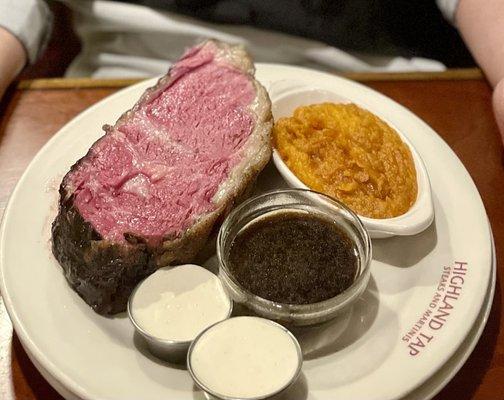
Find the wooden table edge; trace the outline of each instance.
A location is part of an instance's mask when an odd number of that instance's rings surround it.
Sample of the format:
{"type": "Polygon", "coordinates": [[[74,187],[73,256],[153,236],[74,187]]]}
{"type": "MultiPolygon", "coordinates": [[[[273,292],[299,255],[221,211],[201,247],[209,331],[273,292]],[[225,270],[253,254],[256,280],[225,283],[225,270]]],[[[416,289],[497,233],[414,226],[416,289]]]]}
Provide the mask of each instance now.
{"type": "MultiPolygon", "coordinates": [[[[477,68],[466,68],[464,69],[450,69],[445,71],[435,72],[358,72],[338,74],[346,78],[361,82],[372,81],[405,81],[422,80],[426,81],[437,80],[474,80],[485,79],[481,70],[477,68]]],[[[142,80],[138,78],[105,79],[85,78],[49,78],[45,79],[21,80],[17,85],[17,90],[46,90],[63,89],[86,88],[120,88],[132,85],[142,80]]]]}

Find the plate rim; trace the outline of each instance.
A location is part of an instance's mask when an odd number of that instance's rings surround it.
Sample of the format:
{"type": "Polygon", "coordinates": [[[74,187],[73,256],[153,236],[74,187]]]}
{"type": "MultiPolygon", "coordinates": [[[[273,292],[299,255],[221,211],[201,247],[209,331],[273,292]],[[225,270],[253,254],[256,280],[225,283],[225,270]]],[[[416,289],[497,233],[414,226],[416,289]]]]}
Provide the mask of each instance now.
{"type": "MultiPolygon", "coordinates": [[[[442,391],[463,367],[473,352],[481,337],[487,324],[493,305],[495,293],[497,273],[497,265],[495,245],[493,234],[490,229],[492,244],[492,266],[491,277],[486,295],[488,296],[487,304],[483,303],[485,307],[482,314],[478,314],[476,320],[479,324],[473,337],[464,349],[460,348],[465,345],[463,343],[444,364],[429,378],[422,384],[404,396],[404,400],[408,400],[408,397],[412,395],[414,391],[420,389],[432,379],[450,362],[451,358],[456,356],[461,351],[465,352],[449,371],[444,378],[434,385],[432,389],[425,394],[427,395],[421,399],[426,400],[430,400],[442,391]]],[[[470,335],[475,326],[473,325],[464,340],[470,335]]]]}
{"type": "MultiPolygon", "coordinates": [[[[0,291],[3,297],[6,309],[20,340],[27,345],[31,353],[48,371],[52,375],[56,374],[59,382],[83,399],[91,399],[89,392],[76,381],[72,379],[52,362],[38,347],[28,334],[21,320],[17,314],[5,282],[3,271],[4,267],[4,250],[5,242],[4,238],[8,216],[13,206],[13,199],[18,192],[33,166],[61,137],[62,130],[70,129],[75,124],[99,107],[104,102],[123,96],[130,91],[135,91],[139,87],[150,85],[159,78],[155,77],[141,81],[133,85],[120,90],[108,96],[82,111],[60,128],[37,153],[28,165],[18,181],[10,196],[3,214],[0,230],[0,291]]],[[[444,139],[419,117],[401,104],[379,92],[372,89],[362,84],[342,77],[319,71],[301,67],[279,64],[255,63],[265,69],[280,67],[312,74],[316,74],[348,84],[353,85],[366,92],[392,103],[423,126],[434,134],[437,140],[443,143],[446,151],[450,151],[466,176],[468,182],[477,193],[479,201],[484,208],[479,192],[472,178],[459,158],[448,145],[444,139]]],[[[453,350],[445,353],[439,366],[440,369],[457,350],[467,335],[462,337],[453,350]]],[[[419,383],[407,392],[401,395],[404,396],[416,389],[436,373],[438,369],[429,374],[419,383]]],[[[472,326],[479,315],[478,311],[470,321],[472,326]]],[[[487,282],[491,279],[489,274],[487,282]]],[[[490,226],[487,219],[490,233],[490,226]]],[[[480,310],[483,303],[482,299],[480,310]]]]}
{"type": "MultiPolygon", "coordinates": [[[[453,356],[462,351],[463,353],[460,358],[448,372],[444,378],[434,384],[431,389],[426,389],[425,397],[418,397],[424,400],[430,400],[440,393],[450,382],[462,368],[473,352],[481,337],[487,324],[492,307],[495,293],[497,264],[494,239],[492,234],[492,276],[487,293],[488,297],[487,303],[482,314],[478,315],[477,322],[479,323],[473,337],[465,348],[458,348],[453,356]]],[[[55,377],[51,375],[40,365],[37,362],[25,347],[24,343],[21,342],[23,348],[32,362],[49,384],[64,398],[70,400],[82,400],[61,384],[55,377]]],[[[446,365],[444,363],[436,373],[415,389],[403,396],[402,400],[408,400],[415,390],[422,389],[425,385],[429,385],[429,379],[433,379],[446,365]]]]}

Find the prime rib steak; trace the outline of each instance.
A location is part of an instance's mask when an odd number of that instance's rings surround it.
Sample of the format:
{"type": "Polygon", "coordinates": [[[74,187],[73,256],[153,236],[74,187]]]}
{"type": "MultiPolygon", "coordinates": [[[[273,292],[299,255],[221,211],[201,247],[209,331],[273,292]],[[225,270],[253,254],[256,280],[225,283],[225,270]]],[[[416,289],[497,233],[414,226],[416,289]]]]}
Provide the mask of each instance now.
{"type": "Polygon", "coordinates": [[[125,310],[128,297],[137,283],[160,266],[180,264],[192,261],[237,200],[246,193],[270,158],[271,153],[270,136],[272,125],[271,105],[267,92],[254,78],[254,65],[243,48],[209,40],[188,50],[153,87],[146,90],[132,109],[124,113],[113,126],[104,126],[105,134],[91,146],[87,154],[73,165],[60,184],[59,212],[52,226],[52,247],[54,255],[63,268],[66,278],[72,287],[96,312],[108,315],[125,310]]]}

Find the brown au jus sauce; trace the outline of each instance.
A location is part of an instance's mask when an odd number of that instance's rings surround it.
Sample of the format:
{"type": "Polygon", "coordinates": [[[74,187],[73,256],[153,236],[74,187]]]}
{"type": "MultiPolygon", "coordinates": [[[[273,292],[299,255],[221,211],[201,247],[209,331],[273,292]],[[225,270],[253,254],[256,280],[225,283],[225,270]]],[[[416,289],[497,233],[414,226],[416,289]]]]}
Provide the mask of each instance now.
{"type": "Polygon", "coordinates": [[[333,222],[320,216],[292,210],[283,212],[273,213],[247,225],[237,236],[231,245],[229,257],[229,269],[237,281],[250,292],[263,298],[277,302],[289,304],[308,304],[326,300],[339,294],[349,287],[355,281],[359,267],[358,252],[356,246],[347,233],[333,222]]]}

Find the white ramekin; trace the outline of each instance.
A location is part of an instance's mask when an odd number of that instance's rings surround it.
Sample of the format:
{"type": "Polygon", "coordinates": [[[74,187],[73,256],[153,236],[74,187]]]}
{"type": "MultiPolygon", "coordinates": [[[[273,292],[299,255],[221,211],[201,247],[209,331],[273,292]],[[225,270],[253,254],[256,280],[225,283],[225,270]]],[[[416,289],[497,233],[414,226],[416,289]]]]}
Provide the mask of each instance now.
{"type": "MultiPolygon", "coordinates": [[[[341,94],[321,88],[308,86],[304,84],[289,80],[276,82],[268,89],[272,102],[272,110],[275,121],[279,118],[292,116],[295,109],[300,106],[325,102],[342,103],[352,103],[367,109],[382,119],[396,131],[409,148],[413,158],[416,171],[418,188],[416,201],[408,211],[402,215],[392,218],[379,219],[359,216],[372,238],[383,238],[397,235],[401,236],[412,235],[422,232],[431,224],[434,218],[434,211],[428,174],[422,159],[404,132],[397,129],[391,121],[381,117],[379,111],[362,106],[358,102],[346,97],[341,94]]],[[[290,170],[274,148],[273,153],[273,160],[276,167],[290,187],[310,189],[290,170]]]]}

